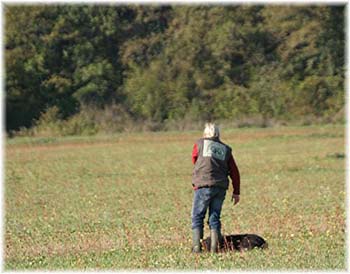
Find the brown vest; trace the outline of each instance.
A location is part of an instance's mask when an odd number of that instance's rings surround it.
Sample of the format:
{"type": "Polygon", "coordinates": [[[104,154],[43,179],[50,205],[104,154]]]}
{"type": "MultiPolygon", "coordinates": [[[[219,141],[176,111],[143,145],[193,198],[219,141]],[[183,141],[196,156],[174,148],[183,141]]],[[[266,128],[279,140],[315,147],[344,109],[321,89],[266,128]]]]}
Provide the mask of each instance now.
{"type": "Polygon", "coordinates": [[[195,187],[212,186],[217,186],[226,189],[228,188],[229,184],[228,176],[229,172],[228,161],[232,151],[230,147],[223,143],[217,138],[201,138],[196,142],[198,150],[198,157],[194,167],[192,179],[192,183],[195,187]]]}

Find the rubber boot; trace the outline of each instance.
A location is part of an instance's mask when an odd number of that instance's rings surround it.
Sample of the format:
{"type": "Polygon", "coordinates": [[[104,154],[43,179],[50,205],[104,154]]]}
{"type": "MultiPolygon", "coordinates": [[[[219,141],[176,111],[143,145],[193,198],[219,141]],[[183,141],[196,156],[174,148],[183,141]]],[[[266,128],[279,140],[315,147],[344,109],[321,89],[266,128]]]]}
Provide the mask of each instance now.
{"type": "Polygon", "coordinates": [[[224,239],[221,233],[221,231],[218,231],[218,237],[219,247],[224,241],[224,239]]]}
{"type": "Polygon", "coordinates": [[[219,239],[219,232],[216,230],[212,230],[210,231],[211,243],[210,252],[213,253],[217,253],[218,249],[219,239]]]}
{"type": "Polygon", "coordinates": [[[200,241],[203,236],[203,229],[197,228],[196,228],[192,230],[193,234],[193,240],[192,249],[192,253],[201,253],[202,249],[201,247],[201,243],[200,241]]]}

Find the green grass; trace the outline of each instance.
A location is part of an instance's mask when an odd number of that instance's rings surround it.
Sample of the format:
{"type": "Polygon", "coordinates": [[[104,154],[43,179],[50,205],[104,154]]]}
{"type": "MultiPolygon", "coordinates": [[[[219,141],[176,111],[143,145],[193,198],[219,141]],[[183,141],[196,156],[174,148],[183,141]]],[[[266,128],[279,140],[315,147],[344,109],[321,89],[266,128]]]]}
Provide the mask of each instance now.
{"type": "MultiPolygon", "coordinates": [[[[194,142],[202,132],[179,132],[132,134],[79,138],[27,139],[20,138],[8,140],[6,145],[5,176],[5,235],[4,266],[6,270],[36,269],[45,270],[98,270],[119,269],[222,270],[293,270],[297,269],[318,270],[345,270],[345,187],[344,126],[314,126],[310,127],[289,127],[258,129],[239,129],[223,130],[223,141],[231,146],[241,174],[241,202],[234,208],[229,198],[225,199],[222,215],[223,234],[246,233],[255,233],[268,240],[269,248],[242,253],[210,254],[194,255],[190,253],[191,239],[191,209],[193,192],[191,188],[191,151],[194,142]]],[[[232,190],[231,185],[227,197],[232,190]]]]}

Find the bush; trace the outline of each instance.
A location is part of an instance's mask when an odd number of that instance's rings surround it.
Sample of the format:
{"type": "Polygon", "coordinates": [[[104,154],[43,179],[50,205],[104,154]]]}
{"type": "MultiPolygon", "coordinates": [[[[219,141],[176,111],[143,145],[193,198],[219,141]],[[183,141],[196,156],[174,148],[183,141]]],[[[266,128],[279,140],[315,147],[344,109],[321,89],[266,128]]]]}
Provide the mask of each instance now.
{"type": "Polygon", "coordinates": [[[34,122],[34,126],[31,130],[31,135],[43,137],[58,136],[62,135],[61,134],[62,123],[60,118],[61,118],[58,107],[57,106],[53,106],[46,109],[46,111],[42,112],[40,115],[39,119],[34,122]]]}
{"type": "MultiPolygon", "coordinates": [[[[112,104],[107,107],[100,109],[92,107],[83,106],[78,113],[65,120],[62,119],[57,107],[48,108],[35,123],[34,127],[29,129],[23,128],[16,132],[12,132],[8,137],[17,136],[27,136],[44,137],[46,138],[53,137],[79,135],[114,134],[112,133],[127,132],[162,131],[173,131],[202,130],[204,125],[207,120],[200,117],[195,117],[190,111],[182,118],[167,119],[162,122],[155,121],[151,119],[143,120],[136,120],[122,107],[116,104],[112,104]]],[[[217,122],[227,128],[260,127],[258,128],[275,127],[289,125],[306,125],[328,123],[342,123],[345,121],[344,112],[344,108],[335,115],[324,117],[318,117],[314,115],[305,115],[301,118],[289,119],[284,119],[268,118],[258,114],[234,119],[216,119],[217,122]]]]}
{"type": "Polygon", "coordinates": [[[59,136],[82,135],[94,135],[99,133],[108,134],[119,132],[125,132],[145,130],[160,130],[160,124],[155,125],[148,123],[138,123],[133,120],[126,110],[119,105],[115,104],[112,104],[101,109],[89,106],[82,106],[79,112],[65,120],[61,119],[61,115],[59,111],[58,107],[54,106],[49,108],[41,114],[38,120],[34,122],[34,127],[29,129],[23,128],[13,134],[16,136],[25,136],[48,137],[59,136]]]}

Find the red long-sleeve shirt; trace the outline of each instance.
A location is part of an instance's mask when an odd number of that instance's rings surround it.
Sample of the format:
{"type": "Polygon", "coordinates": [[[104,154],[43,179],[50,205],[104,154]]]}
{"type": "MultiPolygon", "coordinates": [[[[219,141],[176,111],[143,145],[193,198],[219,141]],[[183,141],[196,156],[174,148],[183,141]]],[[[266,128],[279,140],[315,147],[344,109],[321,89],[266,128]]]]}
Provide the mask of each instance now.
{"type": "MultiPolygon", "coordinates": [[[[232,153],[228,161],[229,173],[229,175],[231,179],[233,188],[234,189],[233,193],[237,195],[240,195],[240,174],[237,166],[235,162],[232,153]]],[[[197,160],[198,156],[198,149],[197,144],[194,144],[194,146],[192,152],[192,160],[193,164],[195,164],[197,160]]]]}

